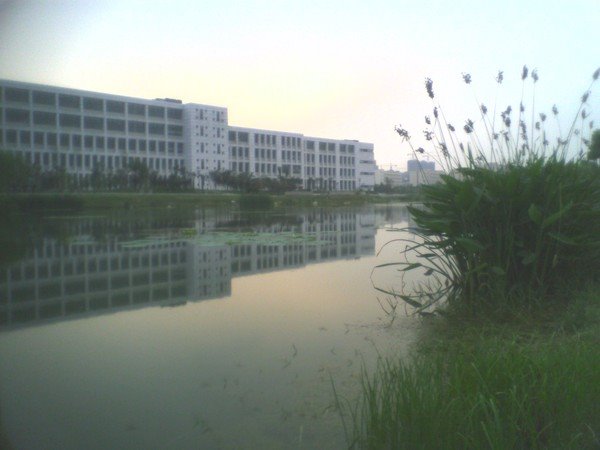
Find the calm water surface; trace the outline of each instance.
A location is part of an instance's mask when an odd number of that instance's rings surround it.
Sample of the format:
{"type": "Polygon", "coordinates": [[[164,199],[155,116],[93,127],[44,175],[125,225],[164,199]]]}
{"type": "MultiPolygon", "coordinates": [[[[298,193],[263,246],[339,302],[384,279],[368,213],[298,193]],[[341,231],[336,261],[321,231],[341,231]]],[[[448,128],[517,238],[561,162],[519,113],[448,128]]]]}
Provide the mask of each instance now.
{"type": "MultiPolygon", "coordinates": [[[[409,214],[402,206],[370,207],[358,209],[315,209],[267,215],[244,215],[228,210],[207,210],[128,217],[54,217],[13,219],[6,232],[0,277],[0,444],[22,449],[344,448],[346,444],[339,414],[336,410],[331,382],[345,399],[356,396],[361,365],[372,367],[378,354],[403,352],[414,339],[417,321],[409,316],[396,319],[392,325],[377,301],[385,298],[372,287],[371,272],[375,265],[399,259],[397,246],[388,246],[376,257],[384,243],[400,236],[385,229],[405,225],[409,214]]],[[[378,286],[399,286],[398,271],[385,270],[374,273],[378,286]]]]}

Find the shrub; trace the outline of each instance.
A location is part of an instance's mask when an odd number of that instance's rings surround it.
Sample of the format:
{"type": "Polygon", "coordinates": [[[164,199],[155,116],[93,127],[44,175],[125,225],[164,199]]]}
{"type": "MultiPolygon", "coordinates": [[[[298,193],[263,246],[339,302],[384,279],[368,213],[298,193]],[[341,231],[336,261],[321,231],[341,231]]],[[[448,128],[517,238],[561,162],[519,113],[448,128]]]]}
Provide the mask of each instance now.
{"type": "MultiPolygon", "coordinates": [[[[585,160],[583,150],[575,157],[570,156],[574,145],[589,142],[583,137],[585,120],[588,116],[584,107],[590,95],[591,84],[581,99],[579,110],[566,137],[559,134],[555,146],[548,142],[545,126],[547,116],[541,113],[528,129],[523,118],[525,109],[521,98],[517,128],[511,126],[511,106],[501,112],[499,121],[490,118],[484,105],[480,107],[481,119],[477,124],[468,119],[463,127],[468,142],[463,143],[452,125],[446,122],[440,105],[434,104],[434,120],[425,119],[430,128],[424,135],[433,145],[432,155],[446,171],[441,183],[423,188],[424,202],[421,207],[411,207],[410,211],[417,226],[410,229],[418,238],[404,249],[406,260],[398,263],[402,271],[423,270],[428,280],[416,286],[413,292],[404,292],[400,297],[422,310],[443,299],[469,306],[473,310],[502,307],[510,302],[543,297],[572,277],[584,279],[595,277],[600,263],[600,168],[585,160]],[[486,138],[480,139],[475,130],[476,126],[485,130],[486,138]],[[495,129],[499,122],[502,130],[495,129]]],[[[434,98],[432,80],[426,79],[426,87],[429,97],[434,98]]],[[[399,126],[398,134],[410,144],[410,134],[399,126]]],[[[524,86],[529,72],[525,66],[521,75],[524,86]]],[[[417,157],[427,152],[422,148],[413,149],[417,157]]],[[[539,78],[535,71],[531,75],[534,87],[539,78]]],[[[471,84],[471,76],[463,75],[464,82],[471,84]]],[[[600,69],[594,73],[592,85],[600,74],[600,69]]],[[[500,71],[497,80],[500,84],[504,75],[500,71]]],[[[559,114],[555,106],[552,113],[559,114]]]]}

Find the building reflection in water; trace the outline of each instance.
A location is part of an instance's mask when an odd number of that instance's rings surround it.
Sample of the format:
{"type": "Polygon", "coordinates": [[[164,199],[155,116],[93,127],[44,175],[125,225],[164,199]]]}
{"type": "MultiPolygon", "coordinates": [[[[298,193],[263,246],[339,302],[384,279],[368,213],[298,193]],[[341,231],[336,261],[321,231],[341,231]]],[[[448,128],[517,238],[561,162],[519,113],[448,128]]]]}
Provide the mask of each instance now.
{"type": "MultiPolygon", "coordinates": [[[[365,210],[315,210],[280,221],[251,225],[254,232],[275,234],[283,232],[303,233],[314,237],[314,241],[303,240],[282,244],[242,243],[206,246],[180,236],[163,242],[158,241],[139,248],[129,248],[123,244],[135,237],[121,229],[118,233],[97,233],[98,224],[92,219],[78,221],[69,239],[45,238],[38,240],[26,258],[0,270],[0,328],[6,330],[23,326],[155,305],[176,306],[191,301],[228,297],[231,293],[231,278],[240,276],[299,267],[325,261],[354,258],[375,253],[375,231],[380,224],[406,219],[402,217],[390,219],[389,210],[372,208],[365,210]]],[[[240,224],[231,218],[198,217],[192,224],[197,234],[223,229],[223,225],[240,224]]]]}

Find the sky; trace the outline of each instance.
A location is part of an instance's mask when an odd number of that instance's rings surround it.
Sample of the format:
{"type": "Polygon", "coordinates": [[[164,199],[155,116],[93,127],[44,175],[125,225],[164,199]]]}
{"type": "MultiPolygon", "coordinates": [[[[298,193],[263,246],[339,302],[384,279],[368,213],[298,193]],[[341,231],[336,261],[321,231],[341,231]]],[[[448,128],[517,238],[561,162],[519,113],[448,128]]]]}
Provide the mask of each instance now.
{"type": "MultiPolygon", "coordinates": [[[[553,103],[558,106],[563,128],[569,125],[600,61],[600,5],[597,0],[444,1],[420,0],[319,1],[231,0],[161,1],[109,0],[0,0],[0,78],[145,98],[176,98],[182,101],[228,107],[230,125],[301,133],[310,136],[373,142],[378,166],[403,169],[412,155],[408,146],[393,130],[398,124],[412,132],[414,146],[424,145],[424,115],[431,115],[432,103],[425,93],[424,80],[428,77],[434,81],[435,101],[443,106],[446,117],[460,129],[467,118],[477,119],[479,102],[503,110],[509,103],[518,108],[522,93],[521,72],[523,65],[537,70],[540,78],[535,87],[535,110],[549,113],[553,103]],[[460,74],[469,73],[474,81],[467,87],[460,74]],[[494,80],[499,70],[505,71],[501,87],[494,80]]],[[[596,86],[585,107],[596,124],[600,124],[600,86],[596,86]]],[[[525,106],[533,103],[532,83],[525,87],[525,106]]]]}

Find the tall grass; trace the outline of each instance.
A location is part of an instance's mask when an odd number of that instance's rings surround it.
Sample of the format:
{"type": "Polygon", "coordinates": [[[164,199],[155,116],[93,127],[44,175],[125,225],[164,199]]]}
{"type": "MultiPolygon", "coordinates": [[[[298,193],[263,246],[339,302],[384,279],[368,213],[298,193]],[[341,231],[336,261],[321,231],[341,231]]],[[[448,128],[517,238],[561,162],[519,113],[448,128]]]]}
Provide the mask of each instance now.
{"type": "Polygon", "coordinates": [[[541,320],[536,314],[501,324],[476,320],[466,321],[458,317],[429,320],[423,330],[423,338],[416,352],[407,359],[380,359],[378,366],[372,374],[363,371],[361,398],[344,411],[351,414],[353,426],[348,441],[351,448],[439,449],[600,449],[600,297],[597,283],[571,294],[575,301],[566,308],[541,320]]]}
{"type": "Polygon", "coordinates": [[[363,374],[363,402],[356,410],[353,443],[354,448],[433,449],[591,449],[600,447],[600,356],[596,342],[574,336],[569,339],[534,340],[525,345],[516,337],[510,340],[493,337],[479,339],[474,345],[463,344],[454,347],[453,352],[419,355],[408,361],[383,360],[373,375],[363,374]]]}
{"type": "MultiPolygon", "coordinates": [[[[479,106],[480,120],[466,120],[462,136],[445,118],[441,105],[435,103],[432,80],[426,79],[426,90],[433,103],[433,119],[426,117],[425,137],[432,146],[430,151],[412,146],[408,131],[398,127],[397,132],[412,148],[416,156],[430,154],[446,171],[440,184],[423,187],[423,206],[409,208],[416,226],[410,229],[417,239],[406,243],[403,253],[405,259],[397,263],[401,271],[422,270],[428,278],[411,292],[405,292],[400,297],[423,309],[444,299],[473,311],[491,311],[545,297],[539,293],[553,294],[567,279],[595,279],[600,262],[600,167],[584,158],[583,145],[589,142],[584,135],[593,127],[585,108],[593,85],[600,75],[600,68],[594,73],[589,87],[581,98],[577,115],[564,135],[558,125],[556,144],[550,144],[548,137],[548,115],[535,112],[535,86],[539,78],[535,70],[530,74],[525,66],[521,74],[523,86],[517,121],[512,121],[513,109],[509,106],[496,117],[491,117],[485,104],[479,106]],[[530,116],[523,102],[528,81],[533,91],[530,116]],[[525,117],[531,117],[531,123],[526,124],[525,117]]],[[[472,84],[471,75],[463,74],[464,83],[472,84]]],[[[501,71],[497,78],[499,86],[504,76],[501,71]]],[[[558,115],[557,107],[553,107],[553,115],[558,115]]]]}

